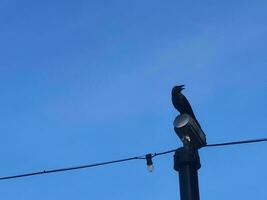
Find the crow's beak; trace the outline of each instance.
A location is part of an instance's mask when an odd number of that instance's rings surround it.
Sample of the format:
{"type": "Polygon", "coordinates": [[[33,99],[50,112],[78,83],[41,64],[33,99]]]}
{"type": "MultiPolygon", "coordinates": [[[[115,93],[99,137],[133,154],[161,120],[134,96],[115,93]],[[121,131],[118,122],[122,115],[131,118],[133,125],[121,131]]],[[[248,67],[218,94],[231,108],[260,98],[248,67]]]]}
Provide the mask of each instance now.
{"type": "Polygon", "coordinates": [[[181,90],[185,89],[184,86],[186,85],[180,85],[179,88],[180,86],[181,90]]]}

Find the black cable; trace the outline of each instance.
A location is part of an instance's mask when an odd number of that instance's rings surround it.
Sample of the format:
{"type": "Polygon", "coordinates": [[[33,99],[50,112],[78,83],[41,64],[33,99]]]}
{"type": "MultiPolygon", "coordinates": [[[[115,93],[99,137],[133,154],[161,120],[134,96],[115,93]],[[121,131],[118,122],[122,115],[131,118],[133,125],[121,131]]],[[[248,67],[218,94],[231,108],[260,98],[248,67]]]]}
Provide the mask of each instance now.
{"type": "MultiPolygon", "coordinates": [[[[66,171],[76,170],[81,169],[94,167],[106,165],[111,164],[124,162],[134,160],[146,159],[144,154],[143,156],[139,156],[122,159],[104,162],[92,164],[90,164],[78,166],[66,168],[61,168],[57,169],[47,170],[37,172],[21,174],[17,175],[10,176],[0,177],[0,180],[14,179],[19,178],[32,176],[41,175],[52,173],[56,173],[66,171]]],[[[266,142],[267,140],[267,138],[261,138],[263,139],[258,139],[248,140],[238,141],[222,143],[212,144],[208,144],[205,146],[203,147],[211,147],[224,146],[242,144],[253,143],[262,142],[266,142]]],[[[165,151],[152,154],[152,158],[153,157],[159,156],[171,153],[176,151],[176,149],[172,149],[172,150],[165,151]]]]}
{"type": "Polygon", "coordinates": [[[165,152],[154,153],[153,156],[154,157],[167,154],[171,153],[176,151],[178,149],[171,149],[173,150],[163,151],[165,152]]]}
{"type": "Polygon", "coordinates": [[[105,162],[92,164],[78,166],[66,168],[61,168],[57,169],[47,170],[36,172],[23,174],[17,175],[12,176],[0,177],[0,180],[13,179],[17,178],[33,176],[37,175],[41,175],[45,174],[61,172],[66,171],[76,170],[85,168],[89,168],[94,167],[106,165],[116,163],[130,161],[130,160],[145,159],[144,156],[140,156],[142,157],[133,157],[117,160],[105,162]]]}
{"type": "Polygon", "coordinates": [[[259,139],[248,140],[238,141],[230,142],[222,143],[212,144],[208,144],[205,146],[203,147],[213,147],[222,146],[235,145],[242,144],[253,143],[262,142],[266,142],[267,140],[267,138],[263,138],[259,139]]]}

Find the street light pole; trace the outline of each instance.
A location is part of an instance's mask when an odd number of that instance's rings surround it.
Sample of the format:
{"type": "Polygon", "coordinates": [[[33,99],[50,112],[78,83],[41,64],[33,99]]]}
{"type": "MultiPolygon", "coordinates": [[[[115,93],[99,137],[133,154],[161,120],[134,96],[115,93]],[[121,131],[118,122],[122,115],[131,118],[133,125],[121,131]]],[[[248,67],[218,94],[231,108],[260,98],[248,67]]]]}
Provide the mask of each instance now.
{"type": "Polygon", "coordinates": [[[187,114],[183,114],[176,117],[174,121],[174,129],[176,133],[183,143],[183,147],[180,148],[175,151],[174,160],[174,168],[179,174],[180,196],[180,200],[200,200],[199,194],[198,175],[198,171],[201,167],[200,160],[198,152],[198,149],[206,145],[206,136],[202,130],[197,124],[193,118],[187,114]]]}

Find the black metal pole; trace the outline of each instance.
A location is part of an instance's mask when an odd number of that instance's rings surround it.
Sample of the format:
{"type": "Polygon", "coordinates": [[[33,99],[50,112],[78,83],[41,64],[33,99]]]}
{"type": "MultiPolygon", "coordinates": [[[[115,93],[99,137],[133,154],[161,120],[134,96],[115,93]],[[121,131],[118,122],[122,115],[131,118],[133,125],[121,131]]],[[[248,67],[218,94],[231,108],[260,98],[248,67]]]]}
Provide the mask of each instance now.
{"type": "Polygon", "coordinates": [[[180,195],[180,199],[183,200],[198,200],[200,199],[199,195],[198,176],[198,170],[201,167],[199,158],[198,151],[194,146],[188,143],[184,145],[184,147],[177,149],[174,156],[174,169],[179,172],[180,195]]]}

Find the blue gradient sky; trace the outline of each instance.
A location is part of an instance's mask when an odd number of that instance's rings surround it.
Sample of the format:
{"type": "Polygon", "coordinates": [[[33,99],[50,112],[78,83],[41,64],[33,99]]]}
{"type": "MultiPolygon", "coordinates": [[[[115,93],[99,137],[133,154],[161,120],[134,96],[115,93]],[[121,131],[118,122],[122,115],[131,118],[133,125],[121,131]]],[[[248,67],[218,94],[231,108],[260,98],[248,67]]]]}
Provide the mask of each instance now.
{"type": "MultiPolygon", "coordinates": [[[[267,103],[267,46],[267,5],[266,1],[162,1],[158,0],[136,1],[82,1],[58,0],[36,1],[1,0],[0,5],[0,70],[1,110],[0,121],[1,143],[0,147],[1,157],[0,176],[64,167],[109,160],[175,148],[181,145],[173,131],[172,122],[177,113],[173,109],[170,99],[170,90],[174,84],[186,84],[184,93],[189,99],[210,143],[266,137],[267,103]]],[[[147,173],[145,161],[136,161],[109,166],[56,174],[0,182],[0,198],[6,200],[15,200],[102,199],[130,200],[141,199],[170,200],[179,198],[179,191],[177,174],[172,168],[173,164],[172,155],[167,155],[154,160],[155,168],[154,173],[147,173]]],[[[267,174],[267,144],[257,144],[222,148],[201,150],[202,167],[199,173],[201,196],[204,200],[250,199],[267,200],[266,184],[267,174]]]]}

